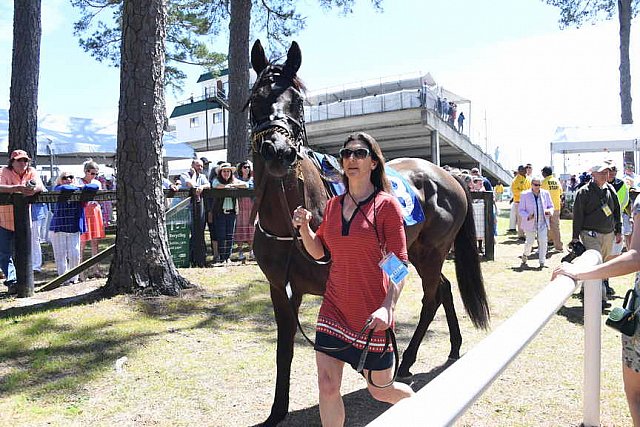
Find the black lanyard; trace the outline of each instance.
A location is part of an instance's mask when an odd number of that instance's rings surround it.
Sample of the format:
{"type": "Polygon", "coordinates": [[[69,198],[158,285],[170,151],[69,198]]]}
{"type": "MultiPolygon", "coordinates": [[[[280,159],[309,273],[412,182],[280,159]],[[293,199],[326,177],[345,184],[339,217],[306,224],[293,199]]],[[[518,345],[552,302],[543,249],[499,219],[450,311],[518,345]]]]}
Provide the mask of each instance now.
{"type": "Polygon", "coordinates": [[[377,227],[377,218],[375,202],[377,195],[378,190],[374,190],[373,203],[374,222],[372,223],[361,209],[359,204],[351,194],[352,193],[348,192],[347,193],[355,205],[356,207],[356,211],[361,213],[367,223],[374,229],[381,253],[384,258],[386,252],[379,237],[377,227]]]}

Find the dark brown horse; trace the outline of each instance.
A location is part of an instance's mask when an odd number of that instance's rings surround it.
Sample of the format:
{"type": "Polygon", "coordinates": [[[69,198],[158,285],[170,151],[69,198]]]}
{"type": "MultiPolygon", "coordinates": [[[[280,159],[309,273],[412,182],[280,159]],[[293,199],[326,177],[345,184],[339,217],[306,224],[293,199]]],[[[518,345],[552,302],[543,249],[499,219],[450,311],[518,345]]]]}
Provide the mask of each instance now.
{"type": "MultiPolygon", "coordinates": [[[[329,267],[311,261],[294,237],[290,214],[300,204],[313,213],[312,228],[316,229],[321,222],[328,197],[320,173],[306,154],[308,150],[304,123],[303,86],[296,75],[301,63],[301,54],[298,44],[293,41],[284,64],[270,64],[258,39],[252,48],[251,63],[258,76],[249,100],[252,129],[252,145],[255,168],[256,204],[258,219],[254,241],[254,252],[259,265],[270,283],[270,291],[277,327],[277,375],[275,396],[270,415],[264,425],[276,425],[288,413],[291,366],[297,313],[303,294],[323,295],[329,267]],[[287,279],[291,285],[293,309],[289,303],[285,286],[287,279]]],[[[477,251],[471,200],[466,186],[439,167],[425,160],[405,158],[393,160],[387,163],[406,178],[420,198],[426,218],[425,222],[406,228],[409,259],[421,277],[424,293],[419,322],[409,345],[403,354],[398,375],[408,377],[419,346],[439,306],[444,306],[450,333],[451,350],[449,357],[457,360],[462,339],[454,307],[450,283],[440,272],[451,247],[455,244],[455,261],[458,284],[465,308],[476,327],[487,328],[489,313],[477,251]]]]}

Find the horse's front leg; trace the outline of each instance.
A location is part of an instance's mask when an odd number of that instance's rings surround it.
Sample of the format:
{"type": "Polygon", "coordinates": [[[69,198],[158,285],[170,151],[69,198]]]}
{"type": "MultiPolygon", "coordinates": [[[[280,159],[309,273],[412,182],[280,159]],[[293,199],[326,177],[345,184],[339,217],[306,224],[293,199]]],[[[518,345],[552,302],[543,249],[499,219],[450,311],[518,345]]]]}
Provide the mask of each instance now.
{"type": "Polygon", "coordinates": [[[297,312],[301,302],[301,298],[294,295],[292,302],[295,309],[295,313],[289,302],[285,292],[282,288],[271,285],[270,292],[277,326],[276,387],[274,399],[270,415],[263,425],[266,426],[275,426],[287,416],[289,404],[290,378],[293,350],[294,338],[296,331],[296,320],[297,312]]]}

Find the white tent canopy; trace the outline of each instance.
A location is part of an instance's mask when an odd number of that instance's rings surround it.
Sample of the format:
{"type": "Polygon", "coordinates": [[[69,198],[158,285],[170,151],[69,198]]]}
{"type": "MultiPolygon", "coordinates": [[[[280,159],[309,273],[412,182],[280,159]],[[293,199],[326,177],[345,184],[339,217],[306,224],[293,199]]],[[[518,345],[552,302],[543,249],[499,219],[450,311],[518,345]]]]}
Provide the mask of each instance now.
{"type": "Polygon", "coordinates": [[[625,125],[603,126],[573,127],[558,127],[550,144],[551,154],[587,153],[604,152],[633,151],[637,151],[640,134],[640,127],[630,124],[625,125]]]}
{"type": "MultiPolygon", "coordinates": [[[[86,118],[67,117],[51,115],[46,115],[38,117],[37,147],[38,164],[48,163],[52,155],[56,164],[78,164],[90,157],[96,160],[109,159],[113,162],[117,146],[117,122],[106,123],[86,118]]],[[[178,142],[172,135],[166,134],[163,139],[163,160],[172,160],[188,158],[193,158],[195,150],[187,144],[178,142]]],[[[8,146],[8,129],[9,115],[7,109],[0,109],[0,158],[6,162],[8,146]]]]}

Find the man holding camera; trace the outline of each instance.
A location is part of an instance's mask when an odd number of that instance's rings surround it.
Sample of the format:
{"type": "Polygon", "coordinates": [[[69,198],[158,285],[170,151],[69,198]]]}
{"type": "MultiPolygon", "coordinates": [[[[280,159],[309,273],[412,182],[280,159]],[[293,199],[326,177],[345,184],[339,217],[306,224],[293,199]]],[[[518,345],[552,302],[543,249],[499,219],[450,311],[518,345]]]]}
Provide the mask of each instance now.
{"type": "MultiPolygon", "coordinates": [[[[604,261],[610,254],[614,240],[618,243],[622,240],[621,227],[621,216],[620,205],[615,191],[608,182],[611,166],[607,161],[589,168],[592,178],[590,182],[580,188],[576,194],[573,210],[573,225],[572,242],[581,240],[586,249],[594,249],[599,251],[604,261]]],[[[605,305],[607,298],[607,292],[603,283],[602,301],[605,305]]]]}
{"type": "MultiPolygon", "coordinates": [[[[3,168],[0,172],[0,192],[5,193],[21,193],[26,196],[31,196],[43,190],[44,186],[35,169],[29,165],[31,160],[25,150],[14,150],[11,154],[9,159],[8,166],[3,168]]],[[[9,294],[13,294],[17,293],[17,284],[16,273],[12,258],[14,249],[15,228],[14,224],[13,205],[2,205],[0,208],[0,267],[6,279],[4,284],[7,286],[9,294]]]]}

